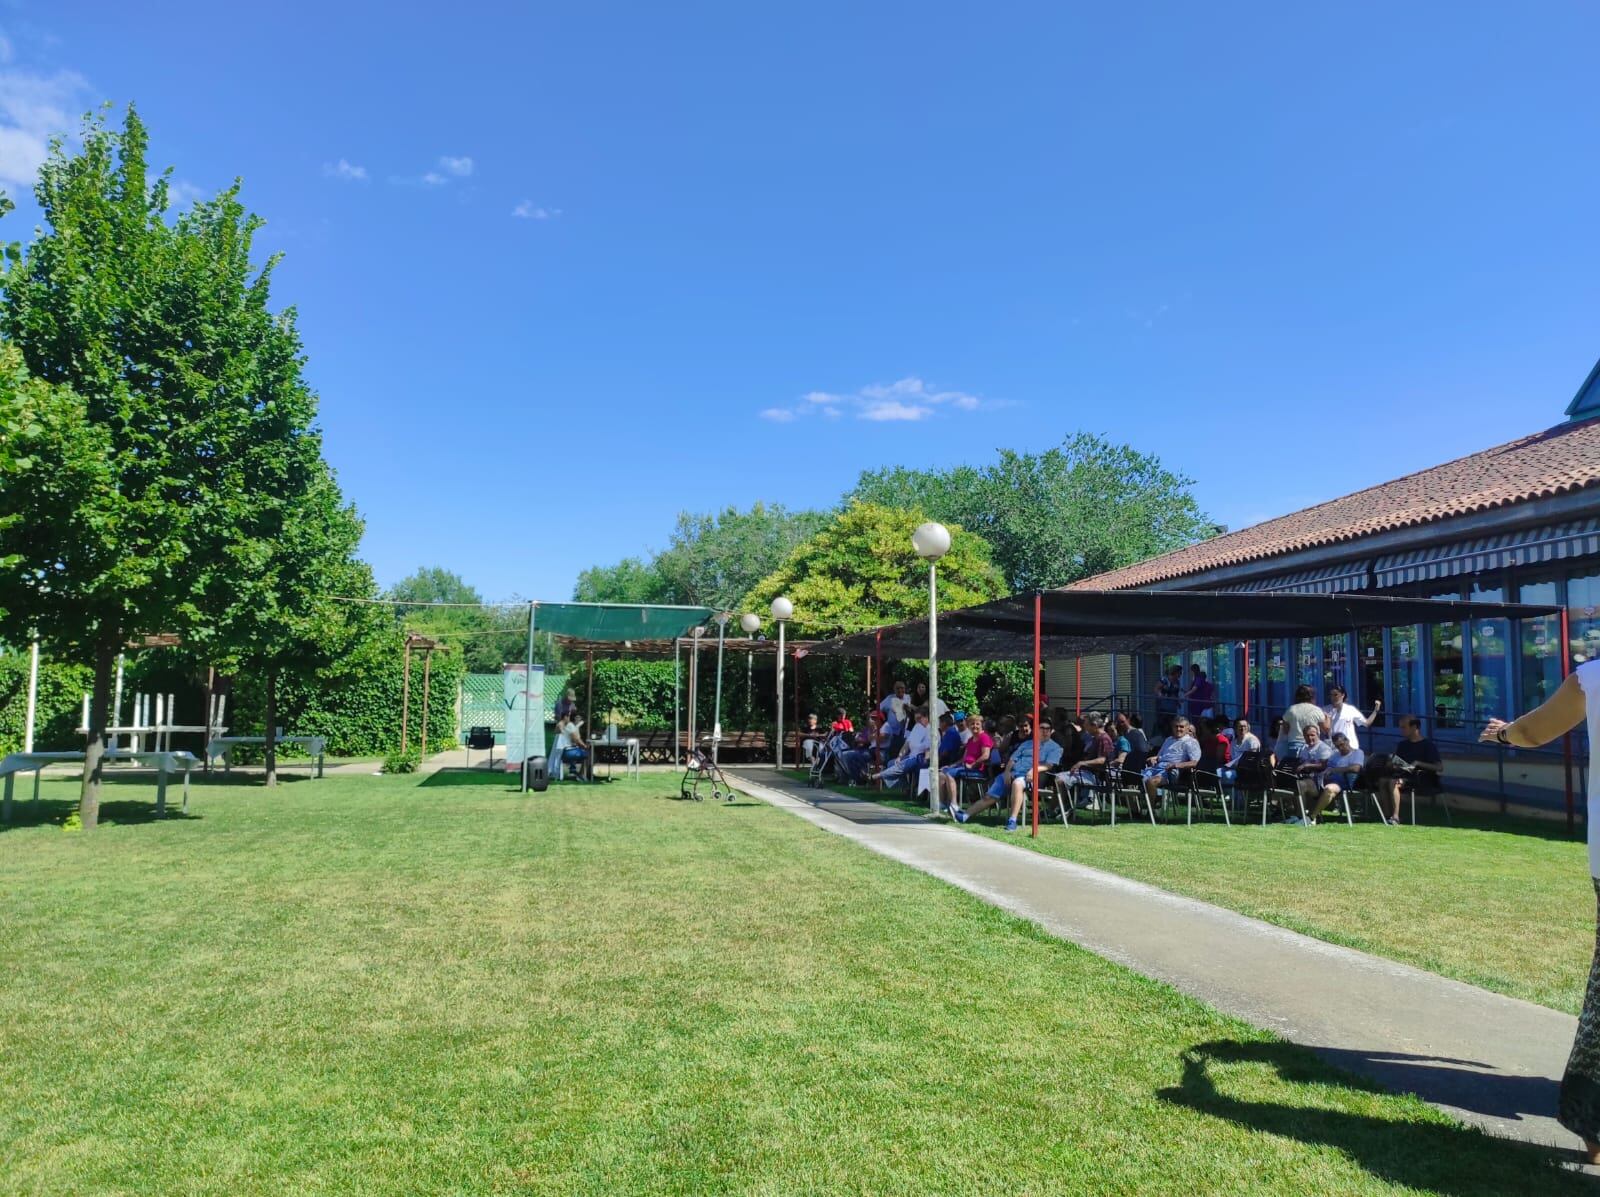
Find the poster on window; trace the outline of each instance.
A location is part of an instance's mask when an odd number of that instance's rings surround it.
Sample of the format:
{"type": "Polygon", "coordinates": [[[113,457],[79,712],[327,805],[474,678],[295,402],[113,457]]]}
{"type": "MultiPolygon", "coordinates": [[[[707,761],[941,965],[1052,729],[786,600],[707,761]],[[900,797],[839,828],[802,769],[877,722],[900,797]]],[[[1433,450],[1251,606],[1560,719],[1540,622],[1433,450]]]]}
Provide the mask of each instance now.
{"type": "Polygon", "coordinates": [[[504,666],[504,704],[506,712],[505,752],[508,766],[520,764],[524,756],[545,756],[544,733],[544,684],[545,666],[533,665],[531,671],[523,664],[504,666]]]}

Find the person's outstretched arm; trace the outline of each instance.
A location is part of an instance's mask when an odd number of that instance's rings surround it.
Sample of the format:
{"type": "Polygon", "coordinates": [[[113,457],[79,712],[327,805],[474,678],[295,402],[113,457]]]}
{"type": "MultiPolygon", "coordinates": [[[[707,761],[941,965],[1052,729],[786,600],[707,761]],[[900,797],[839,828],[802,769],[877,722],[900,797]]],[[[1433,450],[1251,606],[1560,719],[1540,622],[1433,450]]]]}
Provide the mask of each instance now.
{"type": "Polygon", "coordinates": [[[1553,741],[1582,722],[1586,712],[1584,694],[1576,672],[1566,678],[1553,696],[1534,710],[1510,722],[1491,718],[1480,735],[1480,742],[1498,742],[1499,733],[1504,729],[1507,744],[1519,747],[1540,747],[1553,741]]]}

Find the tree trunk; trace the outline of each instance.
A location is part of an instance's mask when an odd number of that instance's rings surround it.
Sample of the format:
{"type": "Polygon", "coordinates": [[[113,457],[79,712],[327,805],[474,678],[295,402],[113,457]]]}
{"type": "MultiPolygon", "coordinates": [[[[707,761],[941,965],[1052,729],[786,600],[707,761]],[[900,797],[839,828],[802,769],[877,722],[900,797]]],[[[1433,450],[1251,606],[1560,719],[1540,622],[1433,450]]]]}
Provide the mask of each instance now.
{"type": "Polygon", "coordinates": [[[108,721],[115,666],[117,637],[107,635],[95,650],[94,672],[79,811],[82,826],[86,831],[97,827],[108,721]]]}
{"type": "Polygon", "coordinates": [[[266,671],[265,688],[265,748],[264,755],[266,788],[276,787],[276,669],[270,668],[266,671]]]}

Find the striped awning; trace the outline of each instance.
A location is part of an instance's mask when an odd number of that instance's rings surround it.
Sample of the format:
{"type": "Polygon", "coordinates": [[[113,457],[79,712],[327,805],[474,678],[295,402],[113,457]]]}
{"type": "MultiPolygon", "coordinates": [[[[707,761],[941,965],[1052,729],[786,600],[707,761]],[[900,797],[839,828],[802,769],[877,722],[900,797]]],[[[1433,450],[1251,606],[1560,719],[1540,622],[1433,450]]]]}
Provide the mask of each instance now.
{"type": "Polygon", "coordinates": [[[1238,593],[1287,592],[1318,593],[1330,594],[1355,592],[1366,589],[1368,574],[1368,561],[1363,559],[1321,566],[1315,568],[1269,576],[1219,587],[1220,591],[1238,593]]]}
{"type": "Polygon", "coordinates": [[[1507,532],[1473,540],[1450,542],[1401,553],[1379,556],[1374,563],[1377,587],[1382,588],[1491,571],[1509,566],[1534,565],[1600,553],[1600,517],[1561,524],[1507,532]]]}

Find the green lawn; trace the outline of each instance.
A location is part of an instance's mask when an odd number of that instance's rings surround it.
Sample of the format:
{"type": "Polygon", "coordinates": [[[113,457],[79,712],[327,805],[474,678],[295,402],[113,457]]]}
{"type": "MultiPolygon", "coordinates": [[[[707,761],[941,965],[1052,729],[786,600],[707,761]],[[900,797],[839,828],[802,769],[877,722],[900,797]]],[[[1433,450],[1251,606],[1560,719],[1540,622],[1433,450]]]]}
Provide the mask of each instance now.
{"type": "Polygon", "coordinates": [[[1586,1181],[1550,1168],[1547,1155],[1463,1129],[1416,1101],[1375,1093],[1281,1043],[925,877],[759,803],[678,803],[675,776],[525,797],[448,775],[197,786],[189,819],[147,822],[148,787],[112,786],[97,833],[61,831],[72,783],[48,782],[42,823],[24,803],[19,826],[0,834],[0,962],[0,1192],[196,1194],[635,1193],[1440,1193],[1589,1192],[1586,1181]]]}
{"type": "MultiPolygon", "coordinates": [[[[1457,814],[1454,826],[1327,822],[1309,830],[1277,824],[1226,827],[1216,822],[1154,827],[1120,820],[1114,829],[1097,821],[1069,828],[1041,819],[1040,837],[1005,832],[994,814],[968,825],[972,830],[1218,904],[1327,941],[1343,944],[1574,1014],[1579,1010],[1595,943],[1596,903],[1583,842],[1566,838],[1564,827],[1549,823],[1457,814]]],[[[908,804],[869,790],[844,787],[842,792],[925,813],[926,803],[908,804]]],[[[1443,818],[1424,808],[1418,817],[1443,818]]]]}

